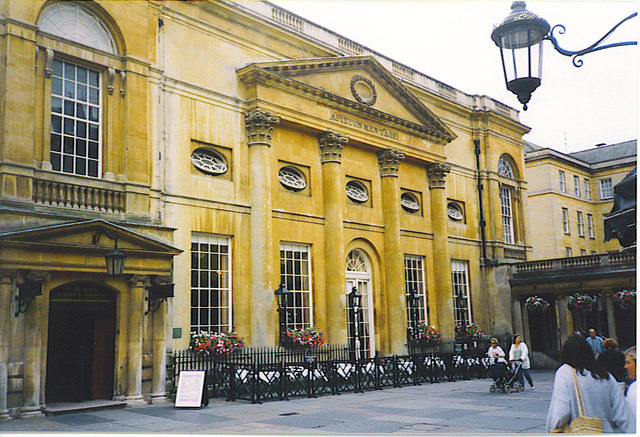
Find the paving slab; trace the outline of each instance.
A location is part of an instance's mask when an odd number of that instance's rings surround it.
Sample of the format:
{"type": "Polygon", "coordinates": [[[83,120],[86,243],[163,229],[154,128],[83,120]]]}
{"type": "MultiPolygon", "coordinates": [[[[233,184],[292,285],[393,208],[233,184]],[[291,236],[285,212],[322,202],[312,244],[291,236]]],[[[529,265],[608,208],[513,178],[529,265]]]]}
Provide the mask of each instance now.
{"type": "Polygon", "coordinates": [[[551,394],[554,371],[532,371],[537,390],[506,394],[501,392],[489,393],[491,379],[479,379],[386,389],[361,393],[344,393],[338,396],[328,395],[315,398],[293,398],[288,401],[267,401],[261,404],[252,404],[247,401],[226,401],[222,399],[211,399],[208,406],[197,409],[177,409],[171,404],[114,410],[79,412],[57,416],[17,419],[0,422],[0,435],[29,432],[80,433],[164,434],[168,435],[181,434],[227,435],[231,434],[274,435],[392,435],[458,435],[463,434],[502,435],[543,433],[551,394]]]}

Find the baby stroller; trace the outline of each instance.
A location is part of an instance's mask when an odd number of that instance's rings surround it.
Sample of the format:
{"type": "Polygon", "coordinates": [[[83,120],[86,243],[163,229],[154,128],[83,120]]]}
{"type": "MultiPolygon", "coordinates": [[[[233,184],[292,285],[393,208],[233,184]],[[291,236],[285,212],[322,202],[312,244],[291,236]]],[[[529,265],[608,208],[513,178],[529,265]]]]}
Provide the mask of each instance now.
{"type": "Polygon", "coordinates": [[[523,388],[519,381],[517,381],[519,371],[522,365],[521,361],[516,361],[512,363],[511,368],[505,362],[496,362],[490,366],[490,374],[494,382],[490,387],[490,392],[493,393],[497,390],[500,390],[507,394],[513,391],[518,392],[523,391],[523,388]]]}

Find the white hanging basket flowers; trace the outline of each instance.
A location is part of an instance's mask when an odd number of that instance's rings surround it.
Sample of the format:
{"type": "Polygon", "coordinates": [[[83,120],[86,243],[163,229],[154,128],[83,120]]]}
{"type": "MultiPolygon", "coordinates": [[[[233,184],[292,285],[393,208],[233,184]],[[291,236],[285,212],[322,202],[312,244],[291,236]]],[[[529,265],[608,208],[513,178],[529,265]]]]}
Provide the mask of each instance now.
{"type": "Polygon", "coordinates": [[[599,297],[598,295],[592,295],[581,293],[575,293],[569,297],[568,302],[568,306],[570,310],[575,311],[588,311],[592,310],[594,306],[597,302],[599,297]]]}
{"type": "Polygon", "coordinates": [[[539,296],[529,296],[525,301],[525,306],[529,311],[536,312],[541,312],[547,309],[551,304],[543,298],[539,296]]]}

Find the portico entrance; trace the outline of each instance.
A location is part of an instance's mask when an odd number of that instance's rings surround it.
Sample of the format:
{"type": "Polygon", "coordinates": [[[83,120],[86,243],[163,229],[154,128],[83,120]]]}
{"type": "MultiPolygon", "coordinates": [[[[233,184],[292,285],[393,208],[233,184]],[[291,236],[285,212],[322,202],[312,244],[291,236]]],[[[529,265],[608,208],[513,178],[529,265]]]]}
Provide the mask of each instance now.
{"type": "MultiPolygon", "coordinates": [[[[371,270],[369,261],[365,253],[358,249],[353,249],[348,255],[346,266],[346,293],[349,293],[354,286],[362,296],[362,302],[359,338],[360,358],[372,358],[375,354],[375,345],[373,311],[373,298],[371,290],[371,270]]],[[[351,311],[348,311],[347,319],[349,328],[348,331],[348,344],[352,343],[354,336],[354,325],[351,315],[351,311]]]]}
{"type": "Polygon", "coordinates": [[[76,282],[57,287],[50,292],[50,302],[47,356],[46,392],[46,402],[77,402],[98,399],[109,399],[113,398],[115,333],[116,293],[100,284],[89,282],[76,282]]]}

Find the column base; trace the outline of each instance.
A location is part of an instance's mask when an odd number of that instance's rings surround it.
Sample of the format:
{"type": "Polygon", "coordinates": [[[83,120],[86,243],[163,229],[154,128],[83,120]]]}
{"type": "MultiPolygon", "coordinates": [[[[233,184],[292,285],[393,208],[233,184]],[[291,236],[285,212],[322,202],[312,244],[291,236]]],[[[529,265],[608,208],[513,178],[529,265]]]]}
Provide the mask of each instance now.
{"type": "Polygon", "coordinates": [[[157,394],[151,394],[150,403],[152,405],[161,405],[170,403],[169,399],[167,398],[166,393],[159,393],[157,394]]]}
{"type": "Polygon", "coordinates": [[[9,414],[8,410],[2,410],[4,411],[0,411],[0,422],[5,421],[13,419],[12,418],[9,414]]]}
{"type": "Polygon", "coordinates": [[[136,395],[132,396],[128,396],[124,398],[124,400],[128,407],[133,407],[133,408],[137,407],[148,406],[149,404],[144,398],[142,395],[136,395]]]}
{"type": "Polygon", "coordinates": [[[20,418],[27,418],[40,417],[44,416],[43,408],[40,406],[28,406],[20,409],[20,418]]]}

